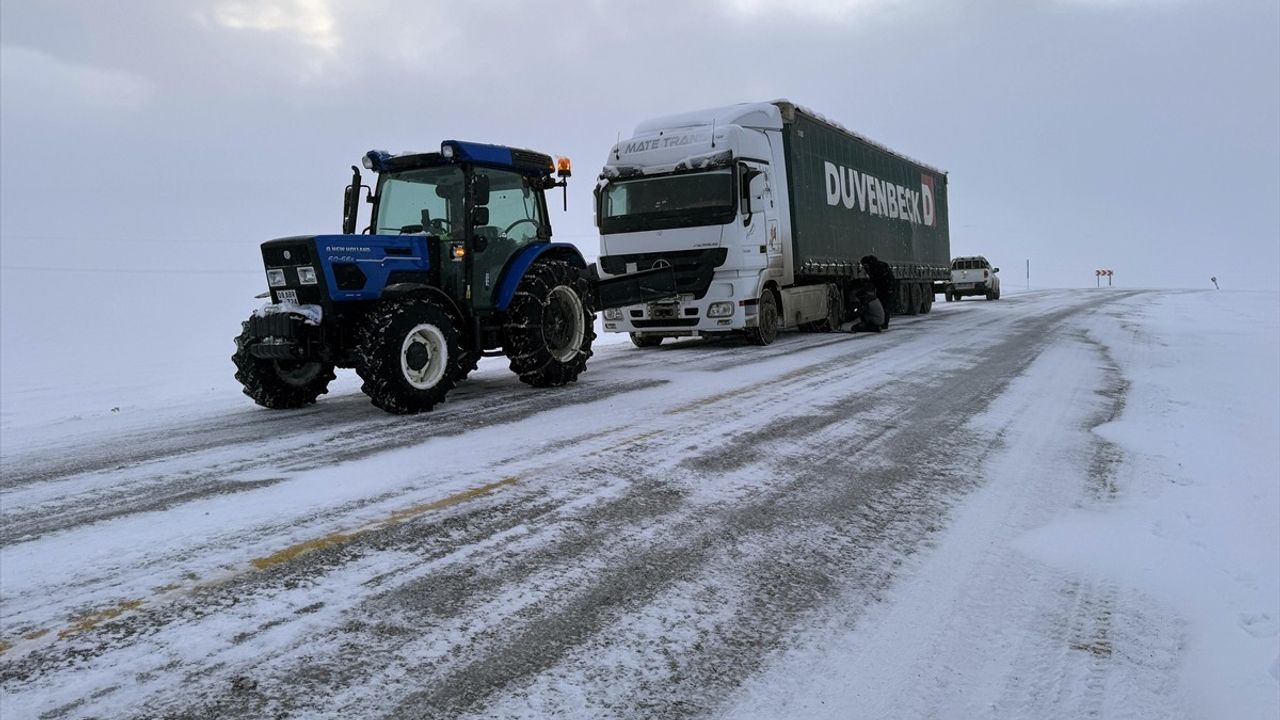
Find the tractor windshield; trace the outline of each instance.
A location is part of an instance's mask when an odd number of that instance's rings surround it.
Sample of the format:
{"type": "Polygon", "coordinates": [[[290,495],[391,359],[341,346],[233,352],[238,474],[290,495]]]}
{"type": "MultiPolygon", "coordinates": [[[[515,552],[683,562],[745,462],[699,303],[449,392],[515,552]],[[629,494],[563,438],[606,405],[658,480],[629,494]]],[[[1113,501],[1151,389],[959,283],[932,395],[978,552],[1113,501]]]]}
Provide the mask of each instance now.
{"type": "Polygon", "coordinates": [[[407,170],[402,172],[383,174],[380,178],[374,230],[375,234],[391,234],[425,232],[445,238],[462,238],[464,231],[464,179],[462,170],[455,165],[407,170]]]}
{"type": "Polygon", "coordinates": [[[718,170],[622,180],[609,183],[601,193],[599,214],[601,231],[607,234],[710,225],[727,223],[735,217],[734,173],[729,169],[718,170]]]}

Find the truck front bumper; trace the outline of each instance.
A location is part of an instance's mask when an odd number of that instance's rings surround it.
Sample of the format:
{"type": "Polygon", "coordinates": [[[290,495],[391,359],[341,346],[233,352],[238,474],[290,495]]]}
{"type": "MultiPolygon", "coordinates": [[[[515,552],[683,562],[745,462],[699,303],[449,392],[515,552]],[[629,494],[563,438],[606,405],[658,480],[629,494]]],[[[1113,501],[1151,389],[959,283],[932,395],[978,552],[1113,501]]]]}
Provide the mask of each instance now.
{"type": "Polygon", "coordinates": [[[695,300],[692,296],[685,295],[675,302],[658,302],[627,306],[604,316],[604,329],[608,332],[622,332],[658,336],[695,336],[704,334],[730,332],[756,326],[757,319],[755,303],[736,300],[704,298],[695,300]]]}

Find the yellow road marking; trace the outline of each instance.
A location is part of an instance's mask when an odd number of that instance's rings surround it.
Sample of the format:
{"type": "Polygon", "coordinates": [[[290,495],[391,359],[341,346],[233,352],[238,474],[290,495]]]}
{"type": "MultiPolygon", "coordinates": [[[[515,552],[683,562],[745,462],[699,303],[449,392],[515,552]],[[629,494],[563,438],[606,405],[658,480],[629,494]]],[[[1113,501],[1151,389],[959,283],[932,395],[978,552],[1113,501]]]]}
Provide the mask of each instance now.
{"type": "MultiPolygon", "coordinates": [[[[519,478],[508,477],[501,480],[474,488],[434,501],[395,511],[385,518],[370,525],[350,532],[337,532],[315,539],[295,544],[263,557],[251,559],[248,563],[257,571],[291,561],[309,552],[346,543],[376,530],[393,526],[435,510],[446,508],[493,492],[501,488],[515,484],[519,478]]],[[[70,625],[57,632],[57,638],[61,640],[89,631],[104,623],[140,607],[145,603],[143,599],[132,599],[105,609],[69,618],[70,625]]],[[[49,629],[38,629],[21,635],[24,640],[36,640],[50,633],[49,629]]],[[[15,647],[14,643],[0,638],[0,655],[15,647]]],[[[179,585],[167,585],[155,589],[160,594],[177,589],[179,585]]],[[[207,584],[197,584],[193,589],[210,586],[207,584]]]]}
{"type": "Polygon", "coordinates": [[[298,557],[316,550],[342,545],[371,532],[398,524],[431,511],[451,506],[492,492],[502,487],[511,485],[518,481],[516,477],[509,477],[496,482],[477,487],[439,500],[418,505],[391,513],[387,518],[372,525],[350,532],[337,532],[318,538],[302,542],[282,549],[270,555],[250,560],[250,564],[256,569],[261,570],[294,560],[298,557]]]}
{"type": "Polygon", "coordinates": [[[72,619],[72,625],[58,632],[58,639],[64,639],[91,630],[102,623],[120,616],[126,612],[140,607],[145,601],[138,599],[121,602],[116,606],[99,611],[85,614],[72,619]]]}

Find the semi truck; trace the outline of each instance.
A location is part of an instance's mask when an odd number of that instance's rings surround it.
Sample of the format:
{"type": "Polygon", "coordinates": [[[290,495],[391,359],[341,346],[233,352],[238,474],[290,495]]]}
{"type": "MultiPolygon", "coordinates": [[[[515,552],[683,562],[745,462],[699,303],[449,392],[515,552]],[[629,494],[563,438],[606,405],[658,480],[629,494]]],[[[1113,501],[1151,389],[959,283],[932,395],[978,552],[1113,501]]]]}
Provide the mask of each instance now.
{"type": "Polygon", "coordinates": [[[341,234],[295,236],[267,241],[260,246],[268,290],[260,297],[269,301],[242,323],[232,359],[244,393],[262,406],[277,409],[305,407],[325,393],[338,368],[355,368],[373,405],[395,414],[430,411],[487,356],[505,356],[519,380],[536,387],[562,386],[577,379],[592,354],[594,310],[674,296],[674,281],[668,268],[601,281],[572,244],[552,242],[545,192],[565,185],[571,173],[569,161],[522,148],[449,140],[436,152],[389,153],[373,149],[362,158],[364,167],[378,175],[373,188],[365,185],[357,167],[345,191],[341,234]],[[372,206],[367,226],[358,231],[361,201],[372,206]]]}
{"type": "Polygon", "coordinates": [[[596,185],[596,220],[600,235],[599,265],[605,277],[658,268],[671,268],[676,280],[676,296],[604,311],[604,331],[629,333],[636,346],[651,347],[670,337],[740,333],[759,346],[773,342],[779,330],[835,331],[853,311],[857,289],[871,284],[859,261],[870,254],[889,264],[895,276],[891,308],[898,314],[927,313],[950,277],[947,173],[891,150],[789,101],[737,104],[641,122],[632,137],[614,144],[596,185]]]}

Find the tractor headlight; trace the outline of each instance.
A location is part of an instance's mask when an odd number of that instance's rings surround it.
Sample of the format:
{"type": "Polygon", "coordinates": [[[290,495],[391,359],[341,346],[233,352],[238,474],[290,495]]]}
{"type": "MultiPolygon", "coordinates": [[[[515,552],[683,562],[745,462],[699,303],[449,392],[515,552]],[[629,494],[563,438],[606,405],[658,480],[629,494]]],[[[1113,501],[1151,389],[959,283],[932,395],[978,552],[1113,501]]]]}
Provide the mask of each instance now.
{"type": "Polygon", "coordinates": [[[621,320],[623,316],[621,308],[611,308],[604,310],[604,320],[617,321],[621,320]]]}
{"type": "Polygon", "coordinates": [[[297,268],[298,279],[301,284],[308,285],[313,285],[317,284],[317,277],[314,268],[303,266],[297,268]]]}
{"type": "Polygon", "coordinates": [[[732,302],[715,302],[708,305],[707,317],[712,318],[728,317],[733,315],[734,311],[734,306],[732,302]]]}
{"type": "Polygon", "coordinates": [[[267,274],[268,282],[270,287],[282,287],[286,285],[286,281],[284,271],[281,269],[268,269],[267,274]]]}

